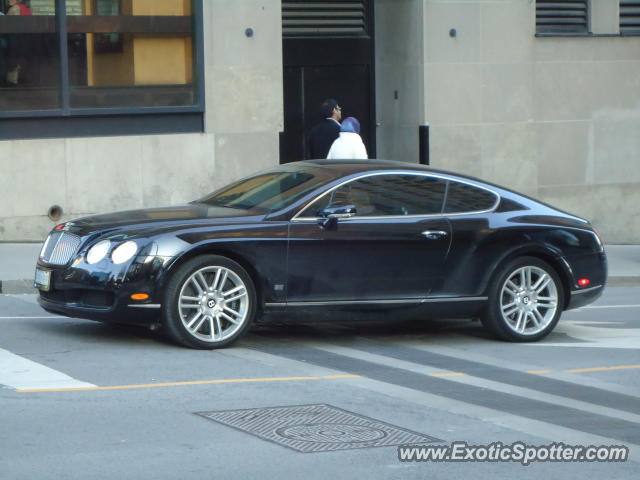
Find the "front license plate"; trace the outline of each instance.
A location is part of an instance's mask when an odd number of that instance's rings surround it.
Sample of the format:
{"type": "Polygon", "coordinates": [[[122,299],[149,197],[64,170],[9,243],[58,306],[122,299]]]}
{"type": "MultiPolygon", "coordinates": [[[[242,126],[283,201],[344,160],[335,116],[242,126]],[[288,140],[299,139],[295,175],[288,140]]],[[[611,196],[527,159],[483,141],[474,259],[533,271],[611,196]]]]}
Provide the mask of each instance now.
{"type": "Polygon", "coordinates": [[[39,289],[45,291],[49,291],[51,282],[51,270],[44,270],[37,268],[35,272],[35,279],[34,286],[39,289]]]}

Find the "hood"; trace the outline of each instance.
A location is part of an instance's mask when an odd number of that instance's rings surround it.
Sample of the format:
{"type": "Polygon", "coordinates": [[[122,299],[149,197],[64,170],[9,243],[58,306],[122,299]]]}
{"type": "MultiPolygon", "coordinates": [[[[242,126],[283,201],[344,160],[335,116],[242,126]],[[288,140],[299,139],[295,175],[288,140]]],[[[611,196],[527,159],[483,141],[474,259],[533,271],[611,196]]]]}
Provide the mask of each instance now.
{"type": "Polygon", "coordinates": [[[231,223],[236,221],[240,222],[250,217],[255,217],[255,213],[244,210],[210,206],[198,203],[170,207],[130,210],[84,217],[64,224],[64,230],[83,236],[99,231],[139,229],[174,227],[187,224],[231,223]]]}

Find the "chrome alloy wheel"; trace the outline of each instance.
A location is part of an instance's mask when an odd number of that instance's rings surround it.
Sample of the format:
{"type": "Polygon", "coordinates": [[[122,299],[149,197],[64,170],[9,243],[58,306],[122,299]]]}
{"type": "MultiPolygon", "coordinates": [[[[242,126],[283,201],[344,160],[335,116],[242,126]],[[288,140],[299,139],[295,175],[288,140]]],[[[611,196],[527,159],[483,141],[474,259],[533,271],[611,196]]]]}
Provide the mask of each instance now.
{"type": "Polygon", "coordinates": [[[524,266],[515,270],[508,277],[502,286],[500,299],[500,312],[507,326],[515,332],[521,335],[534,335],[545,329],[553,321],[558,305],[558,289],[552,276],[542,268],[531,266],[524,266]]]}
{"type": "Polygon", "coordinates": [[[198,339],[209,343],[222,341],[234,335],[246,322],[250,305],[250,301],[245,283],[234,271],[222,266],[209,266],[198,270],[187,278],[180,290],[178,301],[178,311],[179,317],[189,334],[198,339]]]}

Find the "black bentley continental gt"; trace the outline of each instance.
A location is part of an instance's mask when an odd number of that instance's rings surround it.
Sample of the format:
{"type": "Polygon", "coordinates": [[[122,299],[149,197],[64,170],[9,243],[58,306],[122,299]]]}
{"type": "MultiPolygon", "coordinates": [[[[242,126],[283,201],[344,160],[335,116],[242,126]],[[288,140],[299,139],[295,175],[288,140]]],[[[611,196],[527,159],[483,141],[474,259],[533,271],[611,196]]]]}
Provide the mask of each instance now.
{"type": "Polygon", "coordinates": [[[502,187],[473,178],[408,163],[375,160],[361,161],[321,161],[294,162],[248,177],[184,206],[138,210],[86,217],[56,226],[46,240],[37,263],[35,280],[41,306],[49,312],[100,321],[162,327],[173,340],[188,347],[208,349],[227,346],[244,334],[253,322],[274,315],[297,313],[297,318],[313,318],[313,312],[412,312],[418,317],[479,317],[486,328],[498,338],[516,342],[540,340],[554,329],[563,311],[589,304],[601,295],[606,282],[606,258],[601,240],[589,222],[502,187]]]}

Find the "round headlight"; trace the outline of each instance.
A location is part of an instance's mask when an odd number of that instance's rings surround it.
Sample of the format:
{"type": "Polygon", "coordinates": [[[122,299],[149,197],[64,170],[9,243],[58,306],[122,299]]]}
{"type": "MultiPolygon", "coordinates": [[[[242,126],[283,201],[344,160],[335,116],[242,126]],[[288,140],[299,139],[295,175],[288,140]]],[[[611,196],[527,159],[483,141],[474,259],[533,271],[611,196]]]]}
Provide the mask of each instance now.
{"type": "Polygon", "coordinates": [[[86,258],[87,263],[92,264],[98,263],[100,261],[106,256],[109,250],[110,246],[110,241],[104,240],[99,242],[90,248],[87,253],[86,258]]]}
{"type": "Polygon", "coordinates": [[[125,262],[135,255],[138,249],[138,245],[133,241],[127,241],[113,250],[111,257],[114,264],[120,264],[125,262]]]}

